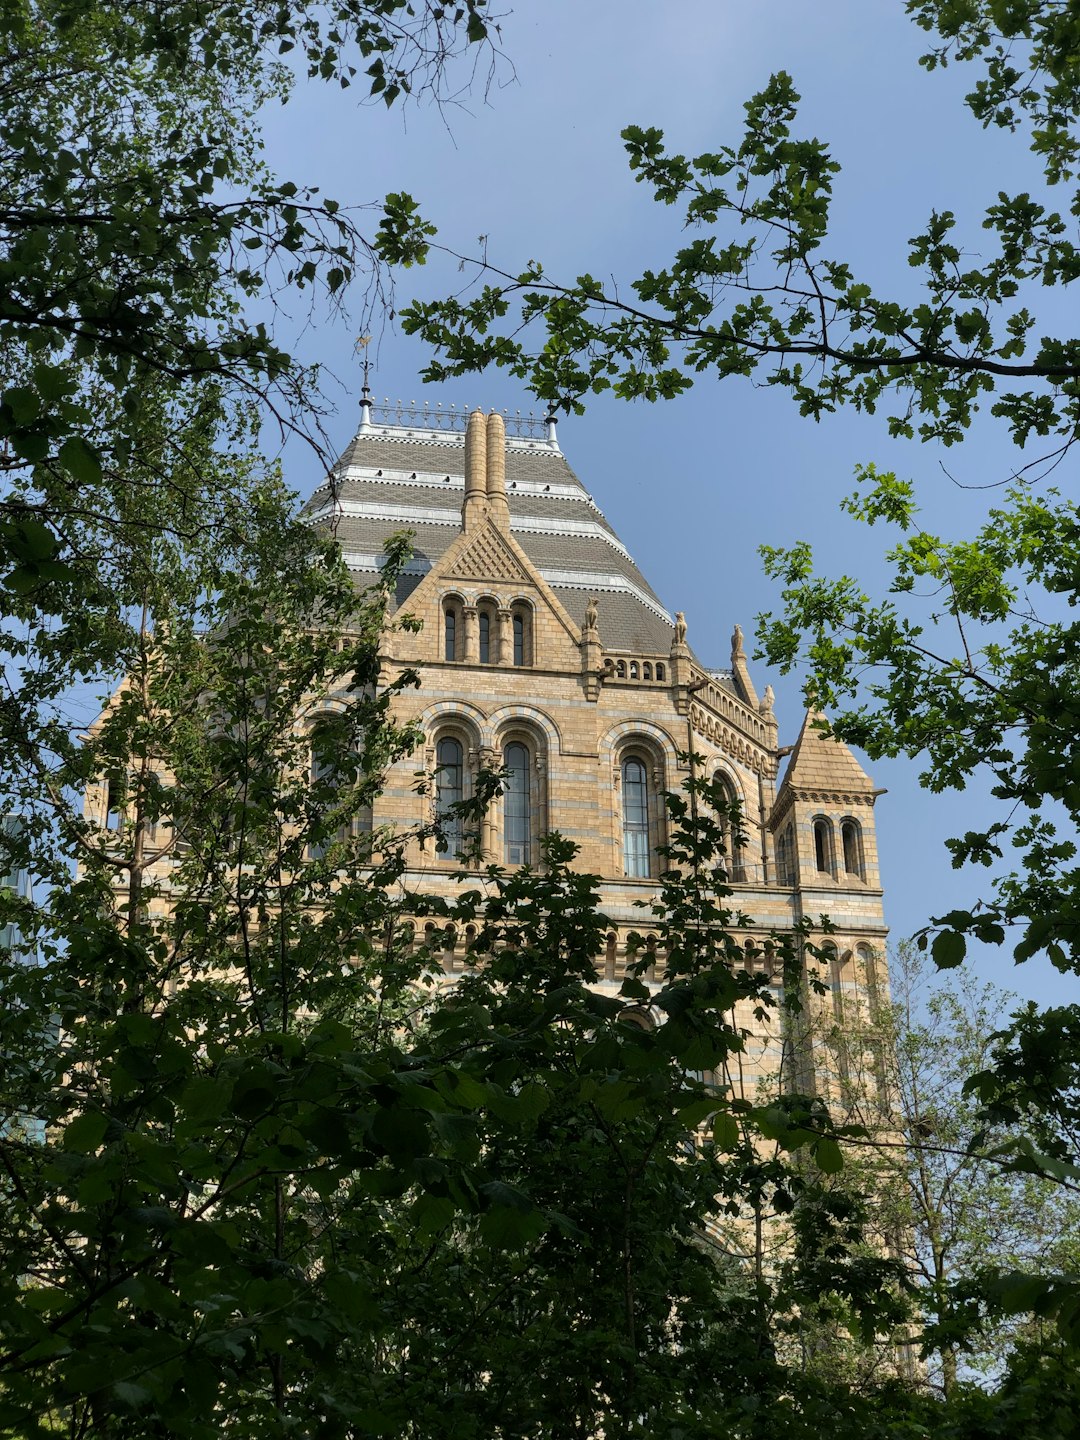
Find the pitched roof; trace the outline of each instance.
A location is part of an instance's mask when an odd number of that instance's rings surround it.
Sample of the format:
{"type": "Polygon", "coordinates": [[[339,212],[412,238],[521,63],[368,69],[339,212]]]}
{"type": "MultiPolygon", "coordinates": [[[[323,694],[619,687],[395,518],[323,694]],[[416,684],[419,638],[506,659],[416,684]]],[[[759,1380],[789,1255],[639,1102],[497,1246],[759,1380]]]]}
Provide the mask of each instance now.
{"type": "Polygon", "coordinates": [[[839,795],[856,794],[872,795],[877,793],[873,782],[845,743],[827,731],[828,720],[821,712],[810,710],[806,714],[801,731],[791,754],[778,794],[778,806],[785,790],[839,795]]]}
{"type": "MultiPolygon", "coordinates": [[[[377,574],[384,541],[404,529],[413,532],[413,555],[399,584],[397,598],[400,606],[460,533],[464,477],[464,432],[437,426],[446,417],[373,408],[376,417],[364,423],[339,460],[330,478],[315,491],[303,510],[313,523],[334,531],[348,564],[358,577],[377,574]]],[[[512,434],[507,436],[506,479],[512,534],[570,615],[581,622],[589,594],[599,596],[599,628],[604,649],[667,656],[672,641],[674,621],[552,439],[512,434]]]]}

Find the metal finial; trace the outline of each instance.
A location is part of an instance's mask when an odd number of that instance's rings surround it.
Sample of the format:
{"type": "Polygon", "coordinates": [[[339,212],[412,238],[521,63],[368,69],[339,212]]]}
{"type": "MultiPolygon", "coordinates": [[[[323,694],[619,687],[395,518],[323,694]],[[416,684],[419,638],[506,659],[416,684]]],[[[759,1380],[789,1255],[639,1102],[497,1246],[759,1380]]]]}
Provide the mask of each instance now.
{"type": "Polygon", "coordinates": [[[367,408],[372,405],[371,393],[369,383],[371,362],[367,350],[371,340],[371,335],[359,336],[356,342],[356,348],[362,355],[362,374],[363,378],[360,405],[365,412],[364,419],[369,418],[366,413],[367,408]]]}

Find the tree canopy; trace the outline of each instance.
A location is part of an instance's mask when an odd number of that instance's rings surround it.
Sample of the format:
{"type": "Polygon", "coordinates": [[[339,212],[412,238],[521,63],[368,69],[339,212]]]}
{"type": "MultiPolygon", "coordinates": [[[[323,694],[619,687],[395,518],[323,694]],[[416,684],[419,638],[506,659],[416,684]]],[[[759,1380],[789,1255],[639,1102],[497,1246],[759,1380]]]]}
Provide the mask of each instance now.
{"type": "MultiPolygon", "coordinates": [[[[669,800],[673,837],[652,922],[669,956],[662,983],[647,987],[643,951],[614,996],[591,987],[605,920],[567,842],[550,837],[541,871],[464,868],[461,895],[441,904],[403,888],[405,838],[364,824],[384,770],[417,740],[398,723],[380,659],[389,596],[408,541],[391,543],[383,587],[359,597],[337,551],[306,526],[256,441],[267,415],[318,440],[318,389],[244,306],[255,296],[339,294],[353,277],[419,258],[431,233],[408,195],[389,196],[374,237],[332,202],[260,168],[256,108],[294,83],[280,56],[317,79],[360,84],[380,104],[440,89],[447,64],[489,41],[486,3],[130,4],[122,0],[0,0],[5,76],[0,204],[5,692],[0,708],[0,776],[21,824],[3,843],[39,880],[38,898],[0,897],[41,963],[3,954],[3,1117],[0,1135],[0,1427],[16,1436],[282,1435],[627,1436],[1069,1435],[1074,1427],[1076,1292],[1055,1276],[1002,1277],[1001,1307],[1059,1317],[1061,1342],[1014,1352],[997,1396],[959,1389],[945,1409],[893,1359],[911,1337],[913,1280],[845,1155],[871,1136],[814,1094],[739,1096],[727,1073],[745,1042],[732,1008],[746,1002],[778,1021],[782,1002],[732,939],[724,797],[702,781],[669,800]],[[123,682],[87,736],[71,735],[61,700],[83,677],[123,682]],[[440,962],[447,930],[470,934],[468,972],[446,987],[440,962]],[[844,1363],[846,1341],[881,1364],[844,1363]]],[[[1034,342],[1009,286],[1068,283],[1072,255],[1055,219],[1001,198],[990,222],[1002,254],[981,269],[952,258],[951,222],[936,216],[916,246],[927,303],[906,309],[875,297],[838,262],[820,262],[836,169],[820,142],[793,140],[795,91],[782,76],[748,106],[744,140],[692,161],[668,154],[655,131],[627,132],[638,175],[706,231],[732,219],[752,240],[692,243],[626,307],[588,278],[559,290],[537,268],[491,285],[480,301],[416,309],[408,322],[444,348],[441,373],[505,362],[562,405],[612,384],[625,396],[673,394],[699,373],[765,372],[814,417],[840,404],[896,404],[893,427],[952,441],[998,381],[1033,383],[993,401],[1015,438],[1073,438],[1072,341],[1034,342]],[[537,354],[498,328],[516,296],[543,332],[537,354]]],[[[961,547],[922,534],[905,483],[869,470],[865,518],[903,526],[894,601],[873,604],[854,582],[817,581],[808,551],[769,557],[789,592],[789,614],[763,642],[786,665],[809,657],[816,699],[844,702],[864,662],[884,668],[867,704],[838,705],[834,726],[875,753],[925,751],[933,783],[961,783],[976,763],[992,765],[1025,863],[986,903],[946,918],[932,945],[941,964],[960,958],[963,935],[1022,927],[1022,942],[1075,966],[1073,852],[1043,810],[1048,798],[1074,814],[1071,714],[1075,639],[1069,624],[1015,613],[1022,584],[1073,598],[1074,512],[1027,479],[983,533],[961,547]],[[962,632],[989,621],[993,639],[938,655],[902,608],[917,576],[942,583],[940,610],[962,632]]],[[[1026,127],[1053,184],[1071,180],[1069,6],[910,4],[942,40],[927,62],[986,61],[982,116],[1026,127]]],[[[1075,1183],[1075,1013],[1030,1014],[993,1048],[973,1092],[1002,1166],[1075,1183]]],[[[788,1014],[812,1007],[814,935],[776,936],[788,1014]]],[[[994,860],[1006,831],[958,839],[957,852],[994,860]]],[[[464,807],[465,828],[501,785],[497,772],[464,807]]]]}
{"type": "MultiPolygon", "coordinates": [[[[403,323],[435,348],[429,379],[504,366],[552,404],[579,408],[587,396],[609,390],[626,399],[662,400],[703,382],[749,377],[789,393],[802,415],[818,421],[842,406],[883,413],[889,434],[944,445],[960,443],[981,409],[1000,423],[1018,452],[1003,464],[1006,490],[985,514],[973,509],[971,532],[956,539],[923,528],[914,484],[871,462],[861,468],[849,513],[894,532],[888,594],[874,596],[858,577],[818,575],[809,544],[764,551],[767,570],[780,583],[784,613],[761,622],[761,653],[785,670],[805,668],[808,698],[829,710],[834,731],[874,756],[920,756],[928,789],[962,789],[975,774],[988,776],[999,816],[949,841],[955,865],[972,861],[1000,872],[983,894],[931,921],[922,939],[944,967],[962,962],[968,937],[1011,946],[1018,961],[1042,954],[1064,972],[1080,971],[1077,756],[1077,505],[1047,479],[1056,463],[1072,463],[1080,390],[1080,340],[1061,328],[1064,297],[1080,272],[1074,230],[1080,61],[1075,43],[1076,7],[1037,0],[1001,6],[990,0],[909,0],[907,10],[933,40],[922,61],[930,71],[958,63],[976,67],[967,105],[987,129],[988,153],[998,128],[1025,135],[1035,169],[1032,188],[1065,196],[1059,209],[1030,192],[990,194],[977,233],[950,211],[915,218],[907,256],[918,294],[889,295],[830,250],[830,210],[841,171],[824,141],[800,133],[796,83],[782,72],[747,103],[744,134],[692,158],[672,150],[659,130],[636,124],[623,132],[630,168],[658,203],[678,207],[689,236],[668,262],[624,283],[584,275],[563,283],[536,262],[511,275],[480,259],[474,293],[410,306],[403,323]]],[[[1069,1007],[1026,1023],[978,1080],[985,1100],[1020,1115],[1029,1104],[1071,1119],[1078,1072],[1069,1007]]]]}

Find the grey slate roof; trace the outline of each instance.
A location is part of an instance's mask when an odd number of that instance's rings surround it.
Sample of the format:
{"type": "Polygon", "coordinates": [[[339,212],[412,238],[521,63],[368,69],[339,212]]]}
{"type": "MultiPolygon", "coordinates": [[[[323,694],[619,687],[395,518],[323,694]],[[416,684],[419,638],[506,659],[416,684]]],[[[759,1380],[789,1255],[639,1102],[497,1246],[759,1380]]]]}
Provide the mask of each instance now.
{"type": "MultiPolygon", "coordinates": [[[[507,481],[512,533],[572,617],[581,624],[589,594],[599,596],[599,628],[604,649],[666,655],[672,642],[673,620],[557,446],[545,441],[507,438],[507,481]]],[[[399,606],[459,534],[464,481],[464,434],[380,424],[357,434],[341,456],[330,479],[316,491],[303,509],[315,524],[333,530],[356,577],[375,573],[385,539],[403,530],[413,531],[413,558],[398,585],[399,606]]]]}

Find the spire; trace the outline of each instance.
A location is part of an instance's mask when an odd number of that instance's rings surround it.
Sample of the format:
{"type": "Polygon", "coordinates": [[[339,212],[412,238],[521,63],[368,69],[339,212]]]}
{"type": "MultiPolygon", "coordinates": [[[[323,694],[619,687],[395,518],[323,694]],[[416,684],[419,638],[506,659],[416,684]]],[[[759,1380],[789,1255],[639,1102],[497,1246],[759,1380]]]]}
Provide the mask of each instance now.
{"type": "Polygon", "coordinates": [[[550,402],[545,419],[547,443],[556,451],[560,450],[557,434],[557,416],[554,402],[550,402]]]}
{"type": "Polygon", "coordinates": [[[475,528],[487,513],[487,430],[486,417],[479,407],[470,414],[465,434],[465,490],[462,511],[462,528],[466,531],[475,528]]]}
{"type": "Polygon", "coordinates": [[[372,401],[369,383],[370,362],[366,348],[370,342],[370,336],[361,336],[357,342],[357,348],[362,350],[364,355],[362,363],[363,384],[361,389],[360,410],[361,414],[359,429],[361,433],[368,431],[372,425],[372,401]]]}
{"type": "Polygon", "coordinates": [[[861,794],[872,796],[880,793],[846,744],[829,732],[827,717],[820,711],[808,710],[800,734],[792,752],[780,789],[807,791],[820,795],[840,795],[861,794]]]}
{"type": "Polygon", "coordinates": [[[504,533],[510,533],[510,513],[506,485],[506,446],[505,425],[501,414],[493,410],[486,420],[486,473],[488,513],[498,529],[504,533]]]}

